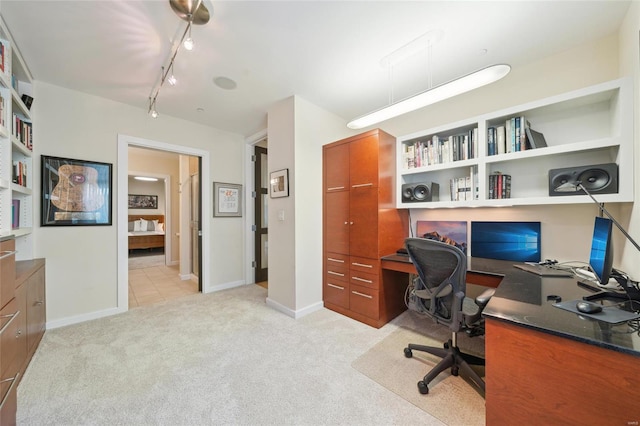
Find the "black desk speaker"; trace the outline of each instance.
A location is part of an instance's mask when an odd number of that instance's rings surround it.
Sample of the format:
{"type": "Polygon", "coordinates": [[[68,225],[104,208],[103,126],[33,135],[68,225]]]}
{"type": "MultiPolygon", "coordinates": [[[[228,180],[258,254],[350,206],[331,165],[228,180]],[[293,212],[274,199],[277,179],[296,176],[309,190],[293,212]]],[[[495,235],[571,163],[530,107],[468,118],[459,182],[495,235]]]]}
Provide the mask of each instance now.
{"type": "Polygon", "coordinates": [[[415,202],[425,202],[438,201],[439,197],[439,184],[431,182],[429,183],[422,183],[402,184],[402,203],[415,202]]]}
{"type": "Polygon", "coordinates": [[[609,194],[618,192],[618,167],[616,163],[603,164],[584,166],[580,166],[556,169],[549,170],[549,196],[585,195],[583,191],[575,186],[580,182],[591,194],[609,194]]]}

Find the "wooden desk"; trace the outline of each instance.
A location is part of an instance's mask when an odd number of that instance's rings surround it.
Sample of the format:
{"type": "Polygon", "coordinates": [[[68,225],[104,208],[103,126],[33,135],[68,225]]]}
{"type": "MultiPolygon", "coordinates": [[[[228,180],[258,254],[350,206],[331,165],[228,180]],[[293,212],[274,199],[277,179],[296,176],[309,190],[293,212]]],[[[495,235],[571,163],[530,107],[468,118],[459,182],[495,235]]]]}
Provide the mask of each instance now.
{"type": "MultiPolygon", "coordinates": [[[[640,423],[640,357],[640,334],[637,329],[633,333],[626,323],[614,325],[588,318],[555,307],[546,297],[552,295],[561,297],[563,301],[577,300],[590,292],[577,286],[575,278],[545,278],[513,268],[513,262],[468,258],[467,282],[477,280],[496,284],[497,290],[484,311],[485,324],[486,392],[486,425],[518,424],[564,424],[587,425],[606,424],[636,425],[640,423]]],[[[392,255],[382,258],[382,268],[399,273],[415,273],[406,257],[392,255]]]]}

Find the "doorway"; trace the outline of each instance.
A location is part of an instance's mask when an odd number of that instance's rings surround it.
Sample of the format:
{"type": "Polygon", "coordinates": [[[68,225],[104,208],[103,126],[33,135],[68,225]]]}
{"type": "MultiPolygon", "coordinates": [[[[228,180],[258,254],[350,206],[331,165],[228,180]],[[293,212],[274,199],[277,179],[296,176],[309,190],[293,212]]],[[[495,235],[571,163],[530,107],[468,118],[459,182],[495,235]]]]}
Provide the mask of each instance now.
{"type": "Polygon", "coordinates": [[[267,148],[255,145],[254,150],[255,161],[254,164],[254,180],[255,196],[254,200],[255,236],[255,283],[267,288],[268,270],[268,177],[267,148]]]}
{"type": "MultiPolygon", "coordinates": [[[[195,160],[197,184],[193,187],[181,177],[186,173],[179,171],[175,172],[175,178],[171,178],[167,191],[167,203],[175,204],[173,208],[167,207],[166,212],[171,218],[167,219],[165,252],[169,254],[162,268],[173,268],[168,274],[177,280],[176,284],[187,280],[179,272],[181,249],[186,241],[187,247],[187,262],[190,271],[196,265],[197,276],[194,293],[212,291],[201,283],[206,283],[210,273],[208,262],[202,262],[202,258],[207,258],[210,251],[208,241],[209,223],[201,223],[199,218],[210,213],[210,195],[201,191],[200,182],[209,180],[209,153],[201,150],[167,144],[123,135],[118,135],[118,224],[128,224],[128,173],[130,168],[140,169],[142,166],[134,160],[130,163],[129,154],[129,147],[148,149],[148,153],[162,153],[195,160]],[[188,230],[192,227],[195,221],[199,240],[194,247],[191,243],[192,233],[188,230]],[[190,206],[198,206],[198,216],[192,214],[190,206]],[[197,187],[199,194],[196,203],[191,199],[197,187]],[[193,253],[198,257],[195,262],[189,257],[193,253]],[[184,187],[180,190],[182,184],[189,184],[184,187]],[[176,256],[170,257],[174,251],[176,256]]],[[[127,311],[129,304],[128,226],[118,226],[118,311],[127,311]]],[[[154,158],[151,163],[158,163],[154,158]]],[[[192,279],[192,273],[187,278],[192,279]]]]}

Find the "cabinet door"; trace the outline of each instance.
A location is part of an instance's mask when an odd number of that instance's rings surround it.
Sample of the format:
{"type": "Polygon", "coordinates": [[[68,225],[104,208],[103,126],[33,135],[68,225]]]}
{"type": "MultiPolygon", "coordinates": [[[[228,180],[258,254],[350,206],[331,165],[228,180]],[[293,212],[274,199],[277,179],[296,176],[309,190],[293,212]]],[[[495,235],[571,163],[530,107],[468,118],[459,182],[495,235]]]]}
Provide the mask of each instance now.
{"type": "Polygon", "coordinates": [[[325,191],[348,190],[349,188],[349,144],[342,144],[324,148],[324,156],[323,160],[324,172],[324,187],[325,191]]]}
{"type": "Polygon", "coordinates": [[[378,139],[375,135],[356,140],[350,143],[349,159],[350,175],[350,184],[351,188],[365,186],[369,186],[378,187],[378,139]]]}
{"type": "Polygon", "coordinates": [[[367,187],[353,189],[350,193],[350,204],[349,251],[352,256],[371,258],[378,258],[378,217],[377,188],[367,187]]]}
{"type": "Polygon", "coordinates": [[[11,239],[0,243],[0,308],[4,307],[6,304],[14,298],[15,290],[15,273],[16,269],[15,264],[15,240],[11,239]]]}
{"type": "Polygon", "coordinates": [[[325,216],[325,227],[324,231],[325,245],[325,251],[330,252],[344,254],[349,254],[349,191],[339,191],[335,192],[330,192],[325,194],[325,204],[324,208],[325,216]]]}
{"type": "Polygon", "coordinates": [[[42,337],[45,331],[46,315],[45,292],[45,270],[44,266],[34,273],[24,285],[27,285],[27,344],[29,357],[31,357],[42,337]]]}

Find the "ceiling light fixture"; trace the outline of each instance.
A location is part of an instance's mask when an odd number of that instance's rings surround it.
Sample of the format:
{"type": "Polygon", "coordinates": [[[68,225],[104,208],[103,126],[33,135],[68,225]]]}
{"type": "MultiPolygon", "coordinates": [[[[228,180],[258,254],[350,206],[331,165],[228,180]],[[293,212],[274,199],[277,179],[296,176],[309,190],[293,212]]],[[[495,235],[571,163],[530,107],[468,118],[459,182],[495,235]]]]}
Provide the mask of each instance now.
{"type": "Polygon", "coordinates": [[[504,64],[497,64],[480,70],[448,82],[425,91],[355,119],[348,123],[346,126],[352,129],[360,129],[398,116],[427,106],[478,88],[499,80],[506,76],[510,72],[511,66],[504,64]]]}
{"type": "Polygon", "coordinates": [[[135,180],[146,181],[158,181],[158,178],[150,177],[139,176],[135,176],[134,178],[135,180]]]}
{"type": "Polygon", "coordinates": [[[174,62],[181,46],[190,51],[193,49],[194,43],[191,37],[191,31],[192,25],[201,25],[206,24],[210,18],[209,10],[202,4],[203,0],[169,0],[170,5],[175,14],[181,19],[187,22],[187,26],[179,42],[174,44],[166,66],[162,66],[159,82],[153,86],[149,99],[148,113],[152,118],[158,118],[157,106],[157,99],[161,90],[166,80],[172,87],[178,82],[173,73],[174,62]]]}

